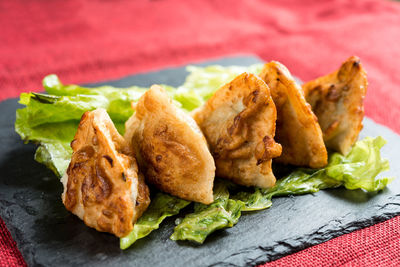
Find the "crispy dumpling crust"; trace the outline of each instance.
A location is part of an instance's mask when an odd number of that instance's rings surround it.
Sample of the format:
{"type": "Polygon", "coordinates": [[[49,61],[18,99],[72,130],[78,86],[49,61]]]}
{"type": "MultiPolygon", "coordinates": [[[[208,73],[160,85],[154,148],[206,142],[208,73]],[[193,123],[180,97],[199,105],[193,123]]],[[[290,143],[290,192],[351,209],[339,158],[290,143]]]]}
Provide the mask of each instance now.
{"type": "Polygon", "coordinates": [[[295,81],[286,67],[275,60],[265,64],[259,76],[266,82],[270,89],[272,97],[277,109],[277,120],[276,139],[282,146],[282,155],[275,161],[284,164],[290,164],[298,166],[305,166],[313,168],[321,168],[327,164],[327,151],[323,139],[322,132],[316,117],[313,113],[310,106],[306,101],[303,94],[302,89],[295,81]]]}
{"type": "Polygon", "coordinates": [[[125,139],[135,148],[139,165],[145,174],[146,180],[153,184],[161,190],[184,199],[209,204],[213,202],[213,184],[215,173],[215,166],[214,161],[208,149],[207,143],[203,135],[193,119],[182,111],[175,107],[163,88],[154,84],[138,101],[135,114],[127,121],[125,139]]]}
{"type": "Polygon", "coordinates": [[[104,109],[97,110],[85,112],[81,119],[77,132],[71,144],[73,154],[66,174],[63,178],[64,192],[62,196],[65,207],[80,218],[89,226],[99,231],[112,233],[119,237],[125,236],[133,229],[133,225],[150,204],[149,191],[142,176],[138,174],[137,166],[133,151],[128,147],[126,142],[118,132],[104,109]]]}
{"type": "Polygon", "coordinates": [[[272,187],[276,180],[271,168],[271,159],[277,157],[281,154],[281,146],[274,141],[276,114],[275,106],[271,98],[268,86],[260,79],[253,74],[243,73],[227,84],[218,89],[212,97],[201,107],[193,112],[193,116],[203,132],[209,144],[216,163],[216,172],[217,176],[230,179],[236,183],[247,186],[257,186],[265,188],[272,187]]]}
{"type": "Polygon", "coordinates": [[[347,154],[352,146],[356,141],[363,126],[362,122],[364,115],[363,101],[365,96],[368,84],[366,73],[362,66],[358,57],[353,56],[346,60],[337,71],[304,84],[303,89],[307,100],[311,105],[314,112],[318,118],[319,123],[323,132],[324,140],[327,147],[333,150],[341,152],[343,154],[347,154]]]}

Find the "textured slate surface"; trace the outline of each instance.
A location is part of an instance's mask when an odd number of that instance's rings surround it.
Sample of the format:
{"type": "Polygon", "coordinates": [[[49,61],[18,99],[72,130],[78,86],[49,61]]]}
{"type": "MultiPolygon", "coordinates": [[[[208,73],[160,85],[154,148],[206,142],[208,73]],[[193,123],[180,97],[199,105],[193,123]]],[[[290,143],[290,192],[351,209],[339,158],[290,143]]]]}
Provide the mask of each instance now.
{"type": "MultiPolygon", "coordinates": [[[[13,129],[16,108],[19,107],[15,98],[0,103],[0,197],[0,213],[28,264],[32,266],[63,266],[84,264],[88,266],[160,266],[242,266],[263,263],[328,240],[332,238],[376,223],[391,218],[400,213],[400,179],[396,179],[388,188],[377,194],[367,194],[361,191],[350,191],[342,189],[328,190],[311,195],[279,198],[273,201],[273,205],[269,210],[245,214],[235,227],[215,233],[201,246],[185,242],[176,242],[169,240],[174,224],[174,218],[169,219],[156,231],[146,238],[138,241],[134,246],[125,251],[120,251],[118,240],[112,236],[90,229],[63,207],[60,197],[62,186],[55,176],[43,166],[33,160],[35,145],[24,145],[13,129]]],[[[400,177],[400,137],[385,127],[366,119],[362,136],[374,136],[381,135],[388,140],[388,145],[383,150],[383,155],[391,160],[391,170],[387,175],[400,177]]],[[[146,86],[154,82],[175,85],[181,84],[186,74],[183,68],[175,68],[157,72],[132,76],[116,81],[108,82],[113,85],[124,86],[134,84],[146,86]]],[[[227,58],[211,63],[245,65],[257,62],[256,57],[227,58]]]]}

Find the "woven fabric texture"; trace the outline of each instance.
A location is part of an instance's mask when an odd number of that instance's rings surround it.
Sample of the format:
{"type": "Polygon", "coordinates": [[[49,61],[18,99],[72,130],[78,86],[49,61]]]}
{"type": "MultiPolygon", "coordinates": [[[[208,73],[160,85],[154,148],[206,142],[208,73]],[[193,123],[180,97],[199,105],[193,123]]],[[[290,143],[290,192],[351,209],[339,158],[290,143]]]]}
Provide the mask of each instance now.
{"type": "Polygon", "coordinates": [[[400,259],[399,255],[400,247],[400,217],[396,217],[385,222],[377,224],[368,228],[360,230],[347,234],[341,236],[335,239],[329,241],[309,248],[297,253],[290,255],[269,263],[259,266],[262,267],[295,266],[308,266],[312,265],[317,266],[400,266],[400,259]]]}
{"type": "Polygon", "coordinates": [[[23,258],[16,245],[16,242],[13,240],[2,219],[0,219],[0,266],[26,266],[26,264],[23,258]]]}
{"type": "MultiPolygon", "coordinates": [[[[265,60],[278,60],[287,66],[293,74],[306,81],[335,70],[350,55],[358,55],[368,72],[369,87],[365,103],[366,115],[400,133],[400,71],[400,26],[400,3],[378,0],[333,0],[229,1],[220,0],[186,1],[171,0],[145,1],[103,0],[85,1],[81,0],[61,1],[22,0],[0,1],[0,100],[17,96],[24,91],[41,91],[41,80],[47,74],[56,72],[64,83],[83,83],[114,79],[131,74],[223,56],[239,54],[255,54],[265,60]]],[[[399,259],[394,251],[399,251],[399,218],[395,219],[349,234],[270,263],[270,265],[364,265],[375,266],[381,264],[396,265],[399,259]]],[[[0,221],[0,266],[12,266],[25,264],[2,221],[0,221]]]]}

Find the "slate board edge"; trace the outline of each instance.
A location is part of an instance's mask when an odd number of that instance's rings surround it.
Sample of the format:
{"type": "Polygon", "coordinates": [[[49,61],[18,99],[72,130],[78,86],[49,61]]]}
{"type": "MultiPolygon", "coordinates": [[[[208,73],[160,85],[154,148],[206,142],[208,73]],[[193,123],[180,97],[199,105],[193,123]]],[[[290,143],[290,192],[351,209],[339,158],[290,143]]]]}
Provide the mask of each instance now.
{"type": "MultiPolygon", "coordinates": [[[[156,69],[146,72],[139,72],[131,75],[127,75],[116,79],[111,79],[97,82],[87,83],[83,86],[94,87],[104,85],[117,82],[123,80],[128,79],[134,76],[145,76],[151,74],[155,74],[161,71],[177,71],[189,65],[204,66],[216,64],[220,64],[225,66],[234,65],[248,65],[252,64],[261,63],[261,59],[254,55],[250,54],[237,54],[233,55],[211,58],[197,61],[186,64],[170,66],[166,66],[163,68],[156,69]],[[244,61],[244,64],[237,64],[230,63],[231,60],[235,62],[239,60],[244,61]],[[220,61],[224,61],[224,64],[221,64],[220,61]]],[[[7,214],[2,210],[0,209],[1,217],[12,237],[15,242],[18,249],[22,255],[26,263],[30,266],[42,266],[41,262],[36,260],[35,253],[35,249],[33,248],[34,244],[26,244],[23,242],[24,238],[20,237],[23,235],[18,228],[14,227],[10,223],[11,220],[7,214]]],[[[4,100],[0,101],[0,104],[6,104],[20,100],[17,96],[16,98],[8,98],[4,100]]],[[[24,106],[18,103],[19,108],[23,108],[24,106]]],[[[32,153],[32,157],[34,156],[32,153]]]]}
{"type": "MultiPolygon", "coordinates": [[[[400,214],[398,211],[392,212],[389,211],[385,216],[378,216],[360,221],[354,221],[342,227],[332,228],[326,232],[323,238],[315,234],[319,233],[319,229],[309,234],[309,236],[311,241],[303,243],[301,246],[294,247],[284,240],[283,240],[276,245],[287,247],[286,252],[275,254],[267,253],[270,251],[274,251],[274,247],[270,246],[264,247],[255,246],[255,247],[246,249],[246,251],[250,250],[258,250],[261,256],[255,259],[251,259],[244,264],[246,265],[238,265],[231,262],[227,263],[228,259],[232,259],[236,255],[241,254],[241,252],[237,252],[229,256],[222,262],[217,262],[210,266],[254,266],[272,261],[315,245],[320,244],[345,234],[368,227],[373,225],[390,219],[400,214]]],[[[195,62],[189,64],[178,66],[172,66],[157,70],[149,71],[155,73],[164,69],[178,69],[187,65],[197,65],[202,66],[211,65],[218,62],[220,60],[228,58],[236,59],[242,57],[245,59],[249,57],[259,61],[260,62],[264,62],[255,55],[239,55],[236,56],[216,58],[195,62]]],[[[89,86],[95,86],[109,83],[110,82],[114,82],[115,80],[89,84],[89,86]]],[[[308,237],[300,236],[296,239],[302,240],[308,237]]],[[[295,78],[298,82],[302,81],[296,77],[295,78]]],[[[391,131],[388,127],[381,125],[386,128],[391,131]]],[[[142,73],[138,73],[140,76],[142,73]]],[[[292,238],[288,240],[294,240],[292,238]]]]}
{"type": "MultiPolygon", "coordinates": [[[[322,237],[315,234],[321,235],[320,229],[315,229],[315,231],[306,236],[302,235],[294,238],[290,238],[289,240],[298,240],[301,244],[297,246],[294,246],[289,243],[287,239],[281,241],[272,246],[268,246],[264,247],[260,246],[254,247],[250,247],[244,250],[232,254],[222,262],[220,261],[210,266],[243,266],[260,264],[280,258],[287,255],[317,244],[324,242],[341,235],[352,232],[359,229],[390,219],[399,214],[399,211],[392,211],[390,206],[383,205],[384,216],[376,216],[353,222],[345,225],[338,226],[334,226],[324,231],[324,235],[322,237]],[[236,259],[238,255],[240,259],[245,254],[253,255],[245,261],[240,263],[236,259]],[[279,246],[283,252],[279,253],[274,253],[274,250],[279,246]],[[308,240],[305,243],[304,240],[308,240]]],[[[41,264],[36,261],[31,249],[33,244],[28,245],[24,244],[23,254],[25,259],[33,265],[41,264]]],[[[10,226],[9,230],[14,240],[19,240],[18,237],[22,234],[15,228],[10,226]]],[[[2,217],[6,224],[7,218],[6,214],[2,214],[2,217]]],[[[391,130],[384,126],[381,127],[384,127],[393,133],[391,130]]],[[[342,219],[346,219],[344,215],[342,219]]],[[[17,242],[18,249],[20,247],[17,242]]],[[[208,64],[205,62],[201,64],[208,64]]]]}
{"type": "MultiPolygon", "coordinates": [[[[305,249],[328,241],[335,238],[376,224],[394,218],[400,214],[398,211],[391,211],[391,209],[384,206],[384,209],[388,211],[384,213],[384,216],[380,215],[353,222],[343,225],[332,226],[327,230],[321,231],[321,229],[327,227],[325,226],[320,228],[311,233],[307,236],[299,236],[294,238],[286,239],[276,243],[276,245],[263,247],[259,246],[250,247],[243,251],[239,251],[224,259],[225,260],[209,266],[255,266],[276,260],[283,257],[290,255],[305,249]],[[235,264],[235,256],[248,252],[248,251],[252,250],[251,254],[258,254],[253,251],[257,251],[260,256],[255,258],[251,258],[240,264],[235,264]],[[296,246],[291,245],[288,241],[292,241],[294,240],[299,241],[300,245],[296,246]],[[278,248],[285,251],[279,253],[273,253],[278,248]]],[[[338,220],[341,221],[345,221],[347,216],[344,216],[338,220]]],[[[393,203],[389,203],[393,205],[400,206],[400,203],[395,204],[393,203]]],[[[376,207],[382,207],[381,205],[376,207]]]]}

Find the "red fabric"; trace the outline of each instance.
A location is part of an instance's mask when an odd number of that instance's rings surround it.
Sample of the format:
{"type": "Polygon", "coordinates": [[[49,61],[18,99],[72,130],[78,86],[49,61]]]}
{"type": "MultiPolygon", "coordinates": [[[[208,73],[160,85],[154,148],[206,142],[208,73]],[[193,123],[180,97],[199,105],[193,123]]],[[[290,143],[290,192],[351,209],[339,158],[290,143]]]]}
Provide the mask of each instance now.
{"type": "Polygon", "coordinates": [[[317,266],[400,266],[400,258],[398,254],[400,250],[400,217],[395,217],[394,219],[381,223],[365,229],[359,230],[349,234],[344,235],[332,240],[309,248],[295,254],[293,254],[261,266],[260,267],[297,266],[309,266],[311,264],[317,266]]]}
{"type": "Polygon", "coordinates": [[[0,217],[0,266],[26,266],[26,264],[23,258],[16,245],[16,243],[12,238],[4,223],[2,219],[0,217]]]}
{"type": "MultiPolygon", "coordinates": [[[[225,1],[219,0],[197,1],[63,1],[0,1],[0,100],[9,97],[16,97],[21,91],[41,91],[41,80],[46,74],[57,73],[65,83],[79,83],[111,79],[134,73],[226,55],[250,53],[257,54],[265,60],[278,60],[285,64],[293,73],[306,81],[334,70],[350,55],[358,55],[368,71],[370,84],[365,104],[366,115],[400,133],[400,92],[398,88],[400,81],[400,5],[395,2],[372,0],[338,0],[322,1],[312,0],[298,1],[294,0],[274,1],[225,1]]],[[[325,255],[332,255],[322,264],[332,263],[367,264],[371,265],[385,259],[399,260],[392,252],[398,248],[400,234],[395,228],[398,218],[385,223],[350,234],[285,258],[277,262],[292,263],[321,264],[325,255]],[[338,253],[327,254],[332,249],[338,253]],[[386,244],[378,247],[374,244],[386,244]]],[[[0,224],[0,233],[4,242],[0,247],[0,263],[21,261],[19,254],[8,255],[6,251],[16,252],[4,227],[0,224]]]]}

